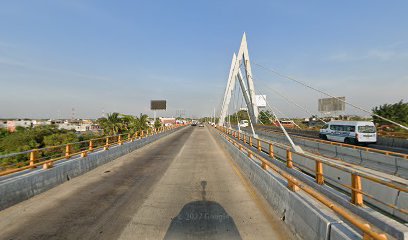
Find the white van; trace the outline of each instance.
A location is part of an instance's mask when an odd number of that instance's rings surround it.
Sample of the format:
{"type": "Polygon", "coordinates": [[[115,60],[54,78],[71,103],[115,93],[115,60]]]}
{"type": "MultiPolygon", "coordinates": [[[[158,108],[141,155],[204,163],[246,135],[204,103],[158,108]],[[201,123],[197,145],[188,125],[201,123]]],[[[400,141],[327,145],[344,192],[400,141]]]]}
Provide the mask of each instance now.
{"type": "Polygon", "coordinates": [[[375,143],[377,142],[377,137],[376,128],[373,122],[365,121],[332,121],[327,124],[320,130],[319,137],[325,140],[329,140],[351,144],[356,144],[360,143],[364,144],[375,143]]]}
{"type": "Polygon", "coordinates": [[[239,126],[242,127],[248,127],[249,125],[249,124],[248,120],[242,120],[239,122],[239,126]]]}

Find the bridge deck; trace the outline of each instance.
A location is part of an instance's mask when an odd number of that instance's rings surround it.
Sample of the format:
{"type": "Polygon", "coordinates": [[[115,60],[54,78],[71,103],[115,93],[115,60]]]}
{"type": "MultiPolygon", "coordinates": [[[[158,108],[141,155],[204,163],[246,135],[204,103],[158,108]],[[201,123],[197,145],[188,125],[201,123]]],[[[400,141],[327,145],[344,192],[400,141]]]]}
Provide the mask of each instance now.
{"type": "Polygon", "coordinates": [[[218,239],[291,239],[284,224],[280,220],[240,173],[234,164],[213,139],[207,128],[188,127],[150,145],[129,154],[28,200],[0,212],[0,237],[6,239],[145,239],[189,239],[193,238],[218,239]]]}

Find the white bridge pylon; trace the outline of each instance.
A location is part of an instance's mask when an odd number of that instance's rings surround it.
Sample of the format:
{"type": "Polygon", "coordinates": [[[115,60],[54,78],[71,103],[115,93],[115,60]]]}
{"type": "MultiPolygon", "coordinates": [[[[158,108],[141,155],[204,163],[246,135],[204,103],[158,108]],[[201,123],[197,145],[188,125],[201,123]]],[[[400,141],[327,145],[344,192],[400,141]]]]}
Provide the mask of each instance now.
{"type": "Polygon", "coordinates": [[[252,71],[249,56],[247,43],[246,39],[246,35],[244,32],[242,39],[240,47],[237,56],[234,52],[233,56],[226,89],[224,95],[223,102],[220,115],[219,124],[220,126],[224,125],[225,119],[227,115],[233,89],[237,80],[239,81],[240,87],[247,107],[251,125],[258,123],[258,108],[256,102],[254,85],[252,75],[252,71]],[[241,64],[243,64],[245,71],[245,75],[242,74],[241,69],[241,64]]]}

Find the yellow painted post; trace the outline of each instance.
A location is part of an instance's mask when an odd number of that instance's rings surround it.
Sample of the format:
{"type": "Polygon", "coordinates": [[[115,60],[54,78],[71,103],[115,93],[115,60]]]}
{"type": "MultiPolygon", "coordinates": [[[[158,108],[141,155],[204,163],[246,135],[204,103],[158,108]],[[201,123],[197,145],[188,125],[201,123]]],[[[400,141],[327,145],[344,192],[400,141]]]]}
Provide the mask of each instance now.
{"type": "Polygon", "coordinates": [[[248,151],[248,157],[251,158],[253,157],[251,156],[253,156],[251,151],[248,151]]]}
{"type": "Polygon", "coordinates": [[[324,184],[323,167],[323,163],[320,161],[316,161],[316,182],[319,184],[324,184]]]}
{"type": "Polygon", "coordinates": [[[83,158],[87,156],[87,151],[86,150],[81,152],[81,157],[83,158]]]}
{"type": "Polygon", "coordinates": [[[66,145],[65,154],[65,158],[68,159],[70,158],[71,150],[71,145],[69,144],[66,145]]]}
{"type": "Polygon", "coordinates": [[[104,150],[108,150],[109,148],[109,137],[106,137],[106,143],[104,147],[104,150]]]}
{"type": "Polygon", "coordinates": [[[257,140],[257,145],[258,151],[260,151],[261,153],[262,149],[261,142],[258,138],[257,140]]]}
{"type": "Polygon", "coordinates": [[[351,202],[354,204],[358,206],[362,206],[363,204],[363,195],[361,192],[362,190],[361,177],[356,174],[351,174],[352,185],[351,202]]]}
{"type": "Polygon", "coordinates": [[[238,140],[241,140],[241,135],[239,131],[238,134],[238,140]]]}
{"type": "Polygon", "coordinates": [[[53,162],[47,162],[43,164],[43,169],[48,169],[53,167],[53,162]]]}
{"type": "Polygon", "coordinates": [[[274,158],[274,149],[273,144],[270,143],[269,146],[269,156],[272,158],[274,158]]]}
{"type": "Polygon", "coordinates": [[[289,148],[288,150],[287,148],[287,167],[289,168],[293,168],[292,153],[289,148]]]}
{"type": "Polygon", "coordinates": [[[132,141],[131,136],[130,132],[129,134],[128,132],[127,139],[129,142],[132,141]]]}
{"type": "Polygon", "coordinates": [[[293,179],[288,179],[288,187],[291,191],[295,191],[294,192],[299,190],[299,187],[294,184],[292,180],[293,179]]]}
{"type": "Polygon", "coordinates": [[[266,162],[262,161],[262,165],[261,165],[264,170],[267,170],[268,168],[268,164],[267,166],[266,162]]]}
{"type": "Polygon", "coordinates": [[[89,142],[89,147],[88,149],[91,153],[93,150],[93,142],[91,139],[89,142]]]}
{"type": "Polygon", "coordinates": [[[37,161],[38,151],[39,150],[35,149],[31,151],[30,154],[30,160],[29,164],[31,167],[32,168],[37,168],[34,166],[36,159],[37,161]]]}
{"type": "Polygon", "coordinates": [[[246,136],[247,135],[243,134],[243,141],[245,145],[246,143],[246,136]]]}
{"type": "Polygon", "coordinates": [[[122,136],[120,134],[118,137],[118,145],[122,145],[123,144],[122,140],[122,136]]]}
{"type": "Polygon", "coordinates": [[[253,145],[253,141],[252,136],[249,136],[249,144],[251,148],[253,145]]]}
{"type": "Polygon", "coordinates": [[[144,136],[144,130],[142,130],[140,134],[140,138],[143,138],[144,136]]]}

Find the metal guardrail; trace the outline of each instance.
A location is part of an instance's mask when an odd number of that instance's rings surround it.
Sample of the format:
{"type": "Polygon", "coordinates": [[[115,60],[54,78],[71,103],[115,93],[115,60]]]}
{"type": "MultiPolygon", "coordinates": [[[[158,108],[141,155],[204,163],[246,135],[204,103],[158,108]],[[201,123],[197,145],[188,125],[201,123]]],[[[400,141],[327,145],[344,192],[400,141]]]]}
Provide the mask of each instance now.
{"type": "Polygon", "coordinates": [[[109,150],[110,147],[117,145],[121,145],[126,142],[133,142],[134,140],[143,138],[152,135],[163,132],[182,126],[177,124],[177,125],[166,127],[162,127],[155,129],[151,129],[138,131],[133,134],[122,134],[97,138],[84,141],[70,143],[61,145],[29,150],[21,152],[8,154],[0,156],[0,160],[15,157],[20,157],[27,158],[22,161],[17,162],[17,163],[4,166],[2,170],[0,170],[0,176],[3,176],[26,170],[35,168],[42,165],[44,170],[52,167],[54,162],[65,159],[69,159],[75,156],[86,157],[88,153],[100,150],[109,150]]]}
{"type": "MultiPolygon", "coordinates": [[[[268,160],[255,152],[265,152],[273,159],[275,159],[275,147],[286,150],[286,159],[281,159],[285,161],[288,168],[295,169],[296,165],[293,161],[291,148],[285,145],[271,142],[243,134],[238,131],[222,127],[217,127],[224,137],[235,146],[247,153],[248,157],[259,160],[263,169],[266,170],[270,168],[286,179],[288,183],[288,188],[293,191],[301,189],[343,217],[363,232],[364,238],[369,237],[373,239],[388,239],[384,233],[378,233],[372,229],[369,223],[359,217],[333,202],[304,183],[298,180],[290,174],[284,171],[268,160]],[[262,142],[268,145],[268,150],[262,148],[262,142]],[[255,147],[256,151],[251,150],[255,147]],[[256,145],[253,144],[256,140],[256,145]]],[[[363,178],[406,193],[408,192],[407,185],[401,184],[396,184],[392,181],[381,178],[374,177],[355,169],[328,161],[320,159],[308,155],[297,153],[293,153],[315,161],[315,169],[311,169],[315,174],[315,182],[321,185],[325,183],[325,177],[323,167],[325,165],[335,168],[350,174],[351,182],[351,186],[341,184],[351,190],[351,202],[356,206],[362,206],[364,202],[363,196],[375,199],[375,197],[364,192],[361,180],[363,178]]],[[[379,202],[405,214],[408,214],[408,210],[397,208],[396,206],[388,204],[378,200],[379,202]]]]}
{"type": "MultiPolygon", "coordinates": [[[[369,152],[382,153],[380,154],[395,156],[403,158],[408,159],[408,154],[400,153],[389,151],[360,146],[349,144],[344,143],[334,142],[327,140],[317,139],[309,137],[299,136],[301,135],[296,135],[296,131],[294,137],[301,139],[312,141],[313,141],[326,144],[339,146],[357,149],[369,152]]],[[[283,133],[276,129],[269,128],[257,126],[261,128],[259,129],[273,131],[274,133],[283,134],[283,133]]]]}

